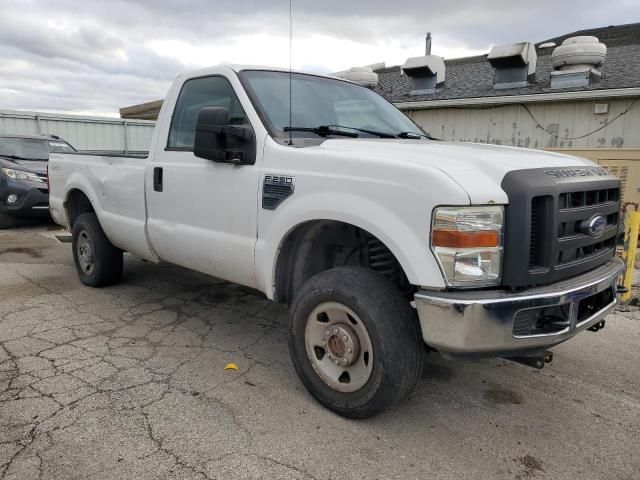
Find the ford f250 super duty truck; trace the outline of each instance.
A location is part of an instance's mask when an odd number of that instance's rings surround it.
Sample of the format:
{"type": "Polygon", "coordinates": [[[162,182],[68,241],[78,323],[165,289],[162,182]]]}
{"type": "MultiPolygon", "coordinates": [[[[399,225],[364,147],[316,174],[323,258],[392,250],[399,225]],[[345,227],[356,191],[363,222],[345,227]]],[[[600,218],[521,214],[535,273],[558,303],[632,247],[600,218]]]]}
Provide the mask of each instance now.
{"type": "Polygon", "coordinates": [[[597,330],[617,303],[617,279],[623,267],[614,256],[619,219],[620,185],[617,179],[590,161],[558,154],[498,146],[433,141],[408,118],[372,90],[341,79],[264,68],[220,66],[178,76],[163,103],[147,157],[53,154],[49,163],[50,207],[54,220],[72,230],[74,259],[81,282],[96,288],[112,284],[121,279],[124,251],[154,262],[169,262],[260,290],[270,299],[290,305],[289,351],[294,367],[307,389],[321,404],[346,417],[369,417],[407,396],[420,378],[425,352],[434,349],[449,357],[505,357],[540,367],[549,354],[548,349],[587,329],[597,330]]]}

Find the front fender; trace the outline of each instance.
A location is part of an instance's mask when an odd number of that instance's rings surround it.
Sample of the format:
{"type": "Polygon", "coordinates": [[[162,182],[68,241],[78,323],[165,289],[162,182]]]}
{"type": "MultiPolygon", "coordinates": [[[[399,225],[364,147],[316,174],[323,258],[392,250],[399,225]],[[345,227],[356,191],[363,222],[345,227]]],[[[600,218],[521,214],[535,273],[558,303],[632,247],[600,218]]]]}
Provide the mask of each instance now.
{"type": "Polygon", "coordinates": [[[308,194],[294,200],[284,202],[273,215],[269,227],[263,230],[264,235],[260,235],[256,245],[256,278],[260,289],[265,292],[268,298],[273,299],[276,267],[280,250],[285,239],[297,226],[310,221],[321,220],[331,220],[343,222],[363,229],[375,236],[387,246],[397,259],[411,283],[417,285],[426,285],[436,288],[444,287],[443,279],[438,266],[428,246],[429,238],[429,212],[423,209],[416,224],[410,224],[403,220],[412,216],[400,217],[382,203],[349,193],[333,192],[329,195],[324,193],[308,194]]]}

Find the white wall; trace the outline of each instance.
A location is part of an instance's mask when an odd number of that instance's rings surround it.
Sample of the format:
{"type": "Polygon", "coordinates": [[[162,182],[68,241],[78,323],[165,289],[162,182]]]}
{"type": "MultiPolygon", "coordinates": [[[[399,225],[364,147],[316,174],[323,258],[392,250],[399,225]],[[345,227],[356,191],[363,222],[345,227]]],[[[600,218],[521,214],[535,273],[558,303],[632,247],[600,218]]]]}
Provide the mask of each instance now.
{"type": "MultiPolygon", "coordinates": [[[[521,105],[510,105],[480,108],[463,107],[455,108],[436,108],[406,111],[409,116],[433,136],[447,140],[487,143],[534,148],[640,148],[640,101],[637,101],[634,108],[601,130],[585,138],[568,140],[552,136],[537,126],[535,122],[521,105]]],[[[574,137],[583,135],[599,128],[625,110],[634,99],[601,99],[584,101],[531,103],[526,104],[533,115],[546,130],[556,133],[561,137],[574,137]],[[594,114],[594,105],[596,104],[609,104],[609,112],[605,114],[594,114]]]]}
{"type": "Polygon", "coordinates": [[[5,110],[0,110],[0,133],[23,134],[54,134],[59,136],[70,143],[79,150],[100,150],[124,152],[148,151],[155,122],[142,120],[126,120],[115,118],[82,116],[46,113],[42,112],[29,112],[5,110]]]}

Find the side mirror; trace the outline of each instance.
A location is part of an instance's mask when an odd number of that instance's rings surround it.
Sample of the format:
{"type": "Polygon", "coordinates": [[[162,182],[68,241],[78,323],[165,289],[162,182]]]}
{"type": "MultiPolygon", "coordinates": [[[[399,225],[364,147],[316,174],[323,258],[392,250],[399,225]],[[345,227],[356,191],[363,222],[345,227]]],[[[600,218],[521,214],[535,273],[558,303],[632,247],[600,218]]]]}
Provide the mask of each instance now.
{"type": "Polygon", "coordinates": [[[194,148],[194,156],[216,162],[238,164],[236,165],[254,164],[256,159],[256,143],[253,129],[247,125],[229,125],[229,110],[221,107],[203,107],[198,113],[195,131],[194,148]]]}

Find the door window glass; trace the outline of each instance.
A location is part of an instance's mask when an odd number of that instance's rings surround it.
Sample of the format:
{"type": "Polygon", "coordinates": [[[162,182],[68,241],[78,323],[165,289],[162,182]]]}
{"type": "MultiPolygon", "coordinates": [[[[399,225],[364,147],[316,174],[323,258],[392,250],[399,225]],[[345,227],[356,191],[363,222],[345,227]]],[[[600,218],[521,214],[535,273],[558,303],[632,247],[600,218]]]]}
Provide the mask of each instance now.
{"type": "Polygon", "coordinates": [[[170,129],[167,147],[192,150],[194,145],[195,129],[198,113],[202,107],[223,107],[229,109],[229,124],[240,125],[248,123],[245,113],[231,85],[226,78],[218,76],[214,77],[206,77],[188,80],[183,86],[177,101],[170,129]]]}

